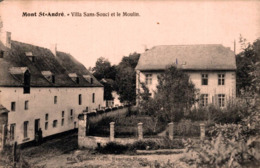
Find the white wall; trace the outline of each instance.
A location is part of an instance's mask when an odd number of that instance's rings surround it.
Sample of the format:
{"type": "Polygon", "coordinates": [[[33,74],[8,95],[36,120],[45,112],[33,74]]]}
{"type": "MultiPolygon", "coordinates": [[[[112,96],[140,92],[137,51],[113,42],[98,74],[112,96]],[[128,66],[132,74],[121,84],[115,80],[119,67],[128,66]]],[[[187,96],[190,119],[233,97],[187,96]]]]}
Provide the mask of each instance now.
{"type": "MultiPolygon", "coordinates": [[[[212,103],[212,97],[216,94],[225,94],[227,99],[236,97],[236,75],[235,71],[227,71],[223,72],[211,71],[193,71],[191,72],[186,72],[190,77],[191,81],[194,83],[195,87],[199,89],[200,90],[200,94],[208,94],[209,98],[209,103],[212,103]],[[218,74],[220,73],[224,73],[225,75],[225,85],[218,85],[218,74]],[[208,74],[208,85],[202,85],[201,82],[201,74],[204,73],[208,74]]],[[[140,74],[137,70],[137,88],[138,90],[138,86],[141,90],[141,84],[140,86],[139,81],[145,83],[145,74],[152,74],[152,84],[147,85],[147,86],[152,94],[152,97],[155,90],[156,92],[156,87],[158,84],[158,75],[162,73],[158,72],[140,72],[140,74]],[[138,80],[139,77],[140,80],[138,80]]]]}
{"type": "Polygon", "coordinates": [[[34,140],[34,125],[35,119],[40,119],[40,126],[42,129],[43,137],[70,130],[74,128],[74,122],[76,122],[76,128],[78,125],[78,120],[77,116],[88,106],[89,110],[95,108],[102,106],[103,100],[103,87],[74,88],[40,88],[32,87],[30,93],[31,94],[23,94],[23,88],[17,87],[0,87],[0,103],[4,106],[10,111],[8,115],[8,125],[15,123],[16,125],[15,136],[15,140],[20,144],[29,141],[34,140]],[[24,121],[29,121],[28,136],[30,140],[24,141],[23,131],[23,127],[24,121]],[[45,130],[45,116],[48,112],[48,128],[49,129],[45,130]],[[16,107],[15,111],[11,111],[11,102],[16,102],[16,107]],[[61,126],[62,115],[62,111],[66,112],[65,113],[64,120],[64,124],[65,125],[61,126]],[[27,110],[24,109],[26,99],[29,101],[29,109],[27,110]],[[78,100],[79,93],[82,95],[82,105],[79,105],[78,100]],[[57,128],[53,128],[53,121],[58,120],[57,128]],[[95,103],[92,103],[92,93],[95,93],[95,103]],[[70,110],[73,109],[73,120],[71,120],[70,115],[70,110]],[[54,96],[57,96],[57,104],[54,104],[54,96]]]}

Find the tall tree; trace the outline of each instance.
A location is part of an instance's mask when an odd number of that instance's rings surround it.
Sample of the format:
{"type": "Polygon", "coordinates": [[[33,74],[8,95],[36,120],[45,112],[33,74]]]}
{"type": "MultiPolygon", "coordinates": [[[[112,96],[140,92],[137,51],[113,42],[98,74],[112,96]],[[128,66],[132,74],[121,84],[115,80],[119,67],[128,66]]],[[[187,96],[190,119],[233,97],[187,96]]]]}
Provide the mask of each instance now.
{"type": "Polygon", "coordinates": [[[137,53],[133,53],[128,56],[123,57],[122,61],[121,61],[117,67],[117,73],[115,83],[115,88],[118,94],[119,94],[119,98],[121,102],[135,103],[136,95],[136,77],[135,68],[138,62],[140,56],[141,55],[137,53]]]}
{"type": "MultiPolygon", "coordinates": [[[[150,113],[156,113],[151,115],[155,115],[155,117],[163,118],[167,121],[178,121],[183,115],[185,111],[190,109],[195,102],[197,101],[197,97],[198,91],[193,83],[189,80],[189,76],[181,70],[176,68],[174,65],[167,68],[164,73],[158,76],[158,81],[157,90],[154,95],[154,98],[150,98],[148,101],[142,100],[140,104],[144,106],[146,101],[149,105],[144,108],[140,108],[150,113]],[[151,107],[155,109],[151,109],[151,107]]],[[[144,95],[147,97],[147,94],[144,95]]],[[[145,90],[147,89],[142,89],[145,90]]]]}
{"type": "Polygon", "coordinates": [[[253,44],[247,43],[246,39],[242,37],[240,37],[241,50],[243,50],[238,54],[236,55],[237,71],[237,92],[239,96],[241,93],[241,91],[246,91],[251,88],[253,80],[254,79],[252,75],[251,74],[252,71],[254,71],[254,65],[255,63],[260,61],[260,55],[259,57],[260,50],[259,52],[260,41],[258,38],[253,44]]]}
{"type": "Polygon", "coordinates": [[[94,68],[92,69],[94,73],[93,74],[95,77],[96,78],[99,80],[101,80],[103,78],[108,78],[108,73],[109,73],[111,68],[111,64],[108,60],[103,57],[100,57],[96,62],[96,64],[94,68]]]}

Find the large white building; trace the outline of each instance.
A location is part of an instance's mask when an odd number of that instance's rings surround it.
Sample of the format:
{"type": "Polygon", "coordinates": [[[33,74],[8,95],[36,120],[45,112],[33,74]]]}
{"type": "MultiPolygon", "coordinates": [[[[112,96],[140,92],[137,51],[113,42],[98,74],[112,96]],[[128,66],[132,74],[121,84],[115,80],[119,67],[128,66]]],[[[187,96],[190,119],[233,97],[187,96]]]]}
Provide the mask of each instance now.
{"type": "Polygon", "coordinates": [[[152,94],[156,91],[156,87],[158,83],[157,76],[162,73],[168,65],[175,65],[189,75],[191,80],[200,91],[201,97],[200,103],[202,106],[206,106],[211,103],[221,107],[225,107],[228,101],[236,97],[236,65],[235,54],[230,49],[219,44],[210,44],[206,45],[168,45],[156,46],[142,54],[136,67],[136,81],[137,95],[140,91],[141,87],[140,83],[145,83],[149,89],[152,94]]]}
{"type": "MultiPolygon", "coordinates": [[[[17,141],[18,144],[29,142],[34,140],[38,130],[41,128],[43,137],[45,137],[70,130],[78,127],[78,114],[83,112],[83,110],[88,111],[101,108],[103,101],[103,96],[104,92],[103,85],[98,82],[86,69],[82,64],[77,61],[69,54],[57,51],[55,45],[50,49],[40,47],[11,40],[11,33],[8,33],[1,37],[0,48],[0,102],[1,112],[0,114],[1,124],[5,124],[8,131],[6,139],[12,142],[17,141]]],[[[1,126],[1,132],[3,127],[1,126]]]]}

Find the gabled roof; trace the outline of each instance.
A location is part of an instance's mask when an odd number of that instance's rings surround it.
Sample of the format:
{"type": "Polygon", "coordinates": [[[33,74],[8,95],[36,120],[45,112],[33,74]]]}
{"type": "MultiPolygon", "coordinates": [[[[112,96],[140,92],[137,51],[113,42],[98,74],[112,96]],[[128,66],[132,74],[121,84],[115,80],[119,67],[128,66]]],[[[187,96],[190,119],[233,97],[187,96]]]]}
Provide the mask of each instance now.
{"type": "Polygon", "coordinates": [[[10,73],[9,69],[11,69],[14,67],[27,67],[31,75],[31,80],[30,85],[33,87],[95,87],[102,87],[102,85],[95,79],[92,85],[84,79],[82,75],[91,75],[82,64],[77,61],[69,54],[61,52],[57,52],[57,56],[54,56],[52,52],[49,49],[15,41],[12,41],[11,45],[11,49],[5,48],[0,40],[0,50],[4,49],[6,53],[4,58],[0,58],[0,86],[23,86],[22,82],[18,80],[10,73]],[[55,75],[55,83],[51,82],[44,77],[45,72],[48,71],[55,75]],[[75,83],[69,76],[68,73],[77,73],[80,81],[79,83],[75,83]],[[35,56],[34,62],[30,61],[27,57],[25,53],[29,51],[35,56]]]}
{"type": "Polygon", "coordinates": [[[10,111],[8,110],[7,110],[1,103],[0,106],[0,114],[7,113],[10,111]]]}
{"type": "Polygon", "coordinates": [[[227,48],[219,44],[207,44],[203,45],[166,45],[156,46],[142,54],[141,55],[135,70],[163,70],[170,65],[175,64],[185,70],[236,70],[236,65],[235,56],[234,52],[227,48]]]}

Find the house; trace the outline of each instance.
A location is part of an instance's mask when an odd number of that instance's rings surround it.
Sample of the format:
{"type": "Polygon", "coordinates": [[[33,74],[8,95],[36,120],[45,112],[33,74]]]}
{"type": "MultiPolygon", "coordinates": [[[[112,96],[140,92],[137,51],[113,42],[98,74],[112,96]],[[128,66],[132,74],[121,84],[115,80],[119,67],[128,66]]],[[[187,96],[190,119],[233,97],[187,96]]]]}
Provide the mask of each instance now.
{"type": "MultiPolygon", "coordinates": [[[[235,54],[230,49],[219,44],[207,44],[203,45],[166,45],[156,46],[149,50],[141,54],[139,61],[136,67],[136,83],[137,95],[140,91],[141,87],[140,83],[145,83],[149,89],[153,97],[153,92],[156,91],[156,87],[158,83],[157,76],[164,72],[166,67],[170,65],[174,65],[181,69],[189,75],[190,79],[200,91],[201,98],[200,103],[201,106],[206,106],[211,103],[219,106],[220,107],[225,107],[228,101],[236,97],[236,65],[235,54]]],[[[138,99],[137,102],[138,105],[138,99]]]]}
{"type": "Polygon", "coordinates": [[[20,42],[11,40],[11,33],[7,33],[1,38],[0,47],[0,92],[1,124],[5,124],[8,133],[6,137],[10,143],[15,141],[19,144],[27,143],[34,140],[41,127],[43,137],[47,137],[53,135],[74,129],[78,127],[78,115],[84,111],[89,111],[101,108],[103,101],[103,85],[96,80],[91,73],[89,73],[83,65],[76,60],[69,54],[58,51],[55,45],[49,49],[20,42]]]}
{"type": "Polygon", "coordinates": [[[103,84],[104,88],[104,106],[107,107],[114,107],[121,106],[124,104],[122,103],[121,103],[119,99],[119,95],[117,93],[114,89],[113,86],[115,81],[112,79],[110,79],[104,78],[99,81],[103,84]]]}

